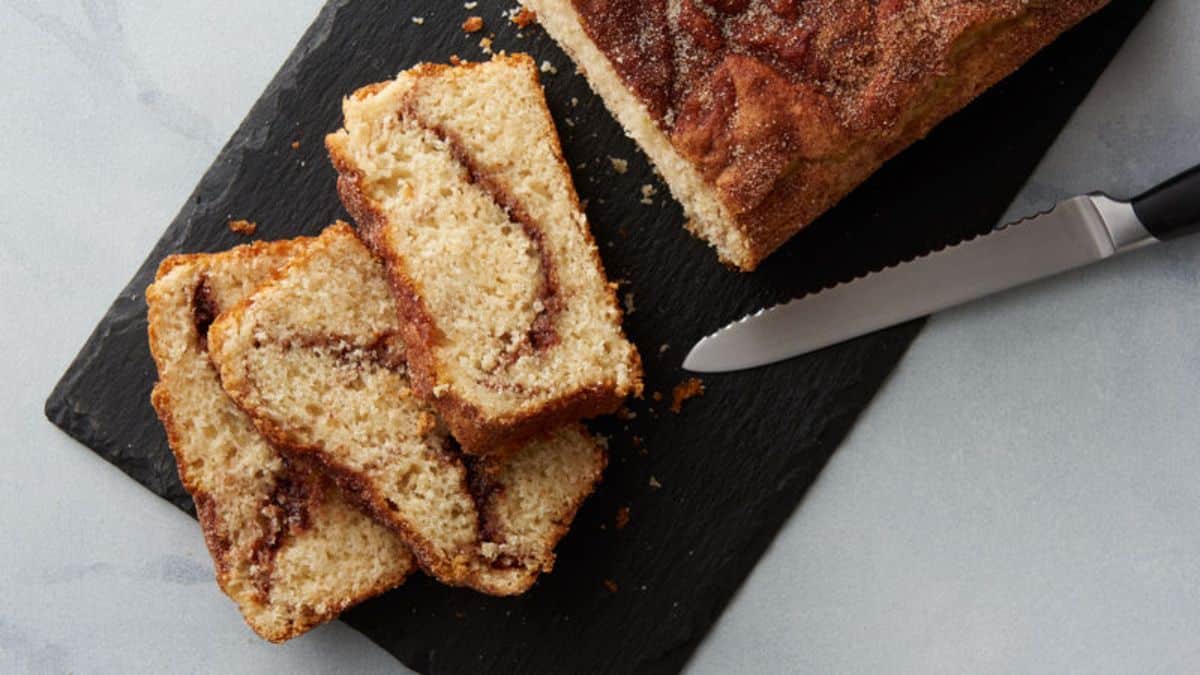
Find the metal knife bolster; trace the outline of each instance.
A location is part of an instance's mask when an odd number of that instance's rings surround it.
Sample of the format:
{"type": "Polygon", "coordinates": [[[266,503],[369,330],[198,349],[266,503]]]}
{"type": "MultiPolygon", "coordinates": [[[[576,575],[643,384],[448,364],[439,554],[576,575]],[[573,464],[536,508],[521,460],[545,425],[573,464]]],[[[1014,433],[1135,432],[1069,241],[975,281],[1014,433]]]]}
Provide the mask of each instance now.
{"type": "Polygon", "coordinates": [[[1153,243],[1157,240],[1139,219],[1131,203],[1119,201],[1100,193],[1094,193],[1088,197],[1108,232],[1115,253],[1130,251],[1153,243]]]}

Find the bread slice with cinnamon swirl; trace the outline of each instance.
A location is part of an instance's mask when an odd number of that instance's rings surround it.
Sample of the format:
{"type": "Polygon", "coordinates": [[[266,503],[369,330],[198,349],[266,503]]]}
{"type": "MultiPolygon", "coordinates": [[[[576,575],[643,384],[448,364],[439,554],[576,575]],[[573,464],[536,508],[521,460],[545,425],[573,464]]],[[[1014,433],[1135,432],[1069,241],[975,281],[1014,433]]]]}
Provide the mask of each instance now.
{"type": "Polygon", "coordinates": [[[503,457],[463,457],[431,407],[413,393],[407,373],[399,315],[382,266],[346,224],[333,225],[244,302],[221,315],[208,331],[210,350],[225,389],[263,434],[293,457],[315,461],[380,522],[395,530],[412,549],[422,567],[441,581],[499,595],[521,594],[553,566],[555,545],[566,532],[580,503],[590,494],[605,465],[605,451],[578,424],[547,431],[503,457]]]}
{"type": "Polygon", "coordinates": [[[311,245],[312,239],[243,245],[223,253],[170,256],[161,264],[155,282],[147,289],[149,342],[159,375],[151,400],[166,430],[182,482],[192,496],[221,589],[235,601],[250,627],[263,638],[280,643],[331,619],[348,606],[399,585],[416,567],[410,552],[399,537],[361,512],[334,483],[300,458],[284,458],[255,428],[250,419],[225,395],[208,355],[207,328],[221,312],[241,301],[291,257],[311,245]]]}
{"type": "Polygon", "coordinates": [[[628,395],[641,392],[641,364],[635,348],[623,335],[619,309],[573,187],[531,58],[499,55],[490,62],[456,66],[424,64],[400,74],[396,80],[365,87],[344,101],[345,128],[327,137],[326,144],[339,174],[338,191],[368,244],[384,260],[403,320],[401,329],[415,392],[432,402],[466,453],[481,454],[510,449],[544,428],[614,411],[628,395]]]}

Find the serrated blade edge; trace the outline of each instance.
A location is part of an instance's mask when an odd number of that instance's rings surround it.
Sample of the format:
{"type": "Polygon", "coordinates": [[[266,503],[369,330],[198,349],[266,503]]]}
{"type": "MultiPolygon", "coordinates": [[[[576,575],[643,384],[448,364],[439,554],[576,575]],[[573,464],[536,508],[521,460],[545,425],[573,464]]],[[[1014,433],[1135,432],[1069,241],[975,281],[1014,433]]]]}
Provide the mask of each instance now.
{"type": "Polygon", "coordinates": [[[682,367],[695,372],[723,372],[760,366],[802,354],[1109,257],[1117,251],[1103,219],[1090,198],[1083,196],[1061,202],[1049,211],[965,241],[836,286],[751,314],[698,341],[686,358],[682,367]]]}

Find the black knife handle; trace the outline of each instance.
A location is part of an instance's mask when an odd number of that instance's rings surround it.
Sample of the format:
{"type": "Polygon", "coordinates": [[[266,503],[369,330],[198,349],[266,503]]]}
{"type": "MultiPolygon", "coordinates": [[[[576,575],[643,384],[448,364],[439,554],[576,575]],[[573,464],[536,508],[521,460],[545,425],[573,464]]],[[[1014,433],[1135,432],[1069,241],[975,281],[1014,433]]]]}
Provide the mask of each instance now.
{"type": "Polygon", "coordinates": [[[1162,240],[1180,237],[1200,231],[1200,166],[1196,166],[1153,188],[1132,200],[1132,207],[1137,217],[1148,231],[1156,238],[1162,240]]]}

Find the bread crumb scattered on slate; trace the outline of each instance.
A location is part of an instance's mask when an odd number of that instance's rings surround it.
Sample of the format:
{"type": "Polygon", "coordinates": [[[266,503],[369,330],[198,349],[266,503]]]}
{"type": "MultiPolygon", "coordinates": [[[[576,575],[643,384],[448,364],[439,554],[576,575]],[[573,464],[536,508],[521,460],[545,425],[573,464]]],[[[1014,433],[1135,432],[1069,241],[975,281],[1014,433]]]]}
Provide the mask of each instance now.
{"type": "Polygon", "coordinates": [[[619,589],[618,585],[614,580],[610,579],[605,579],[603,583],[604,587],[611,593],[616,593],[619,589]]]}
{"type": "Polygon", "coordinates": [[[627,526],[630,520],[630,509],[627,505],[618,509],[615,519],[615,525],[616,529],[621,530],[627,526]]]}
{"type": "Polygon", "coordinates": [[[256,233],[257,225],[255,222],[243,219],[238,219],[228,221],[228,226],[231,231],[235,233],[247,236],[252,236],[256,233]]]}
{"type": "Polygon", "coordinates": [[[653,201],[652,197],[657,194],[657,190],[652,184],[644,184],[641,188],[642,199],[640,200],[642,204],[651,205],[653,201]]]}
{"type": "Polygon", "coordinates": [[[695,377],[687,379],[675,386],[672,393],[672,402],[670,408],[675,414],[680,412],[683,404],[686,400],[703,395],[705,390],[702,381],[695,377]]]}
{"type": "Polygon", "coordinates": [[[301,146],[301,142],[298,140],[294,140],[290,145],[290,147],[294,150],[299,150],[301,146]]]}
{"type": "Polygon", "coordinates": [[[625,174],[628,169],[628,160],[609,156],[609,160],[614,170],[619,174],[625,174]]]}
{"type": "Polygon", "coordinates": [[[465,2],[464,4],[464,8],[468,10],[474,9],[478,4],[479,3],[475,1],[471,1],[469,2],[465,2]]]}
{"type": "Polygon", "coordinates": [[[490,55],[493,54],[492,47],[492,39],[488,37],[485,37],[480,39],[479,46],[483,52],[490,55]]]}
{"type": "Polygon", "coordinates": [[[540,71],[544,73],[552,74],[557,74],[557,70],[552,63],[547,60],[543,60],[540,66],[540,71]]]}
{"type": "Polygon", "coordinates": [[[411,20],[415,24],[420,25],[424,24],[425,19],[424,18],[424,17],[417,16],[413,16],[411,20]]]}
{"type": "Polygon", "coordinates": [[[522,7],[512,15],[510,20],[520,28],[524,28],[538,20],[535,12],[524,7],[522,7]]]}
{"type": "Polygon", "coordinates": [[[652,475],[649,480],[649,487],[656,489],[660,489],[663,485],[652,475]]]}
{"type": "Polygon", "coordinates": [[[484,25],[483,17],[477,16],[470,16],[463,22],[462,27],[463,30],[468,33],[473,33],[483,29],[484,25]]]}

